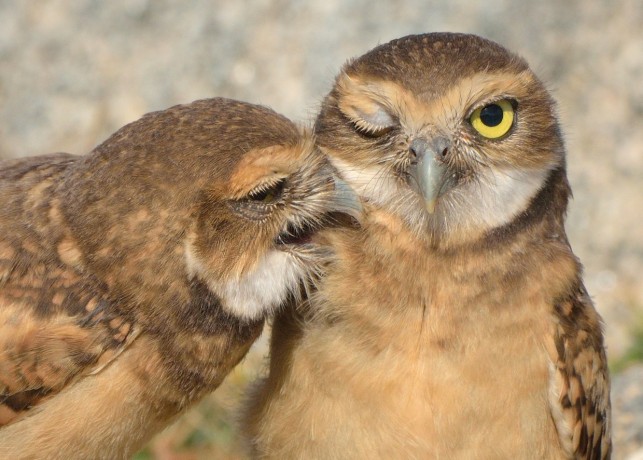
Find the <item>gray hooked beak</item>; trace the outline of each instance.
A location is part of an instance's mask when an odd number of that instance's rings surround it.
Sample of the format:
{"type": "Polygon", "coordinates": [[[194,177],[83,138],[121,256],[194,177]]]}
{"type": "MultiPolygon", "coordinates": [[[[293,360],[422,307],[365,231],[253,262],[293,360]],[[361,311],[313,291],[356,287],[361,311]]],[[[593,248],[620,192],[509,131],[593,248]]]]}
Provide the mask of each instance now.
{"type": "Polygon", "coordinates": [[[452,186],[449,171],[443,157],[447,154],[450,144],[449,140],[443,137],[437,137],[430,140],[426,140],[421,138],[417,138],[412,141],[410,147],[411,152],[415,155],[416,162],[412,165],[409,171],[417,186],[418,190],[424,197],[427,211],[432,215],[435,210],[438,198],[446,192],[452,186]]]}
{"type": "Polygon", "coordinates": [[[362,222],[363,208],[359,197],[350,185],[338,176],[333,173],[333,178],[335,189],[333,211],[342,212],[354,218],[359,222],[362,222]]]}

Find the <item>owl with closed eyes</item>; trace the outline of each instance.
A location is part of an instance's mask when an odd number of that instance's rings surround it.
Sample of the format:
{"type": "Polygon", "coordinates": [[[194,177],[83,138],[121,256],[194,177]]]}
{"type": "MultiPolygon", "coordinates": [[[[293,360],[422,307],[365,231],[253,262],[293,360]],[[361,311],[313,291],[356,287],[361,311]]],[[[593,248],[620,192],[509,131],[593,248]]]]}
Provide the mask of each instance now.
{"type": "Polygon", "coordinates": [[[334,174],[332,167],[306,134],[284,117],[264,107],[221,98],[198,101],[149,114],[120,130],[86,156],[55,154],[0,163],[0,458],[95,459],[128,458],[151,436],[216,387],[244,355],[261,332],[265,317],[290,299],[294,299],[322,272],[330,251],[317,241],[316,232],[335,214],[359,212],[356,198],[334,174]]]}
{"type": "Polygon", "coordinates": [[[327,230],[337,255],[318,289],[306,300],[308,308],[282,311],[274,322],[269,376],[255,389],[246,418],[247,437],[257,458],[289,458],[607,459],[611,453],[609,380],[601,321],[584,286],[581,267],[568,242],[564,224],[570,189],[566,175],[565,149],[553,99],[523,59],[495,43],[473,35],[438,33],[404,37],[380,46],[345,65],[321,108],[315,127],[319,147],[363,201],[365,212],[361,228],[327,230]]]}

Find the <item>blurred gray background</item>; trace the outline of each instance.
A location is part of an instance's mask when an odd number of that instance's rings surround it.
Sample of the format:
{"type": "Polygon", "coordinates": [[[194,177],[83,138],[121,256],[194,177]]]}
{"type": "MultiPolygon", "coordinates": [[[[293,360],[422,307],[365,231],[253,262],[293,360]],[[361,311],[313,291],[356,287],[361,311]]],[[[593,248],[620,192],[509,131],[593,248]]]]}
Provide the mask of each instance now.
{"type": "MultiPolygon", "coordinates": [[[[432,31],[457,31],[475,33],[495,40],[526,57],[541,78],[547,82],[559,102],[560,114],[567,137],[569,174],[574,193],[567,228],[573,248],[585,265],[585,281],[606,323],[608,351],[617,374],[627,375],[631,362],[643,359],[643,0],[436,1],[416,0],[381,2],[370,0],[267,1],[146,1],[49,0],[31,1],[0,0],[0,159],[60,151],[84,154],[120,127],[148,112],[206,97],[225,96],[265,104],[295,120],[309,124],[343,62],[395,37],[432,31]]],[[[214,439],[207,428],[197,440],[160,441],[139,455],[146,458],[237,458],[234,429],[229,427],[223,415],[224,435],[214,439]]],[[[643,429],[631,430],[618,458],[635,450],[636,443],[643,443],[643,429]]],[[[251,357],[245,367],[261,367],[261,359],[251,357]]],[[[638,391],[636,411],[643,413],[643,396],[638,391]]],[[[244,383],[243,371],[232,378],[244,383]]]]}

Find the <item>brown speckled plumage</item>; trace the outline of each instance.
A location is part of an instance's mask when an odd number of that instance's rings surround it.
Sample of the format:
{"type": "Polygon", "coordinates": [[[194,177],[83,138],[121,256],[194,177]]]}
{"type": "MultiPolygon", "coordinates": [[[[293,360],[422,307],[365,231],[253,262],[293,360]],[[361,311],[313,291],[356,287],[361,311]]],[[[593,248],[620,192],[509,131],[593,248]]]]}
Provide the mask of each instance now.
{"type": "Polygon", "coordinates": [[[323,214],[340,208],[329,164],[292,122],[264,107],[223,99],[208,99],[152,113],[123,128],[85,157],[61,153],[0,163],[0,458],[125,458],[190,405],[217,387],[262,331],[264,317],[300,289],[300,284],[318,272],[329,251],[309,240],[287,239],[292,233],[309,232],[320,224],[323,214]],[[261,284],[267,277],[272,283],[267,291],[261,284]],[[273,275],[284,272],[290,277],[273,275]]]}
{"type": "Polygon", "coordinates": [[[255,389],[246,418],[247,433],[256,458],[404,458],[495,459],[500,458],[607,459],[611,453],[609,383],[600,319],[582,285],[581,267],[566,239],[564,221],[570,189],[566,178],[564,147],[553,100],[522,59],[494,43],[474,36],[459,34],[425,34],[393,40],[346,64],[322,105],[315,127],[318,145],[367,204],[361,229],[327,231],[338,256],[316,293],[308,299],[309,308],[282,312],[274,322],[269,377],[255,389]],[[502,100],[515,112],[507,131],[498,138],[486,137],[472,125],[474,112],[502,100]],[[420,164],[433,167],[422,177],[420,164]],[[441,184],[434,191],[426,177],[441,184]]]}

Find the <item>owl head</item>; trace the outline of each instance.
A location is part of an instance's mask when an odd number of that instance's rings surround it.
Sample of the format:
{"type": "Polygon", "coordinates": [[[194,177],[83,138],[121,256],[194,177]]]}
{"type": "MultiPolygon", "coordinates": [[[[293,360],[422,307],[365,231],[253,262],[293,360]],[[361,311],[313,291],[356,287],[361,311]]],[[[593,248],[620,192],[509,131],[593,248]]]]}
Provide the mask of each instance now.
{"type": "Polygon", "coordinates": [[[117,291],[141,304],[160,304],[162,299],[179,304],[190,282],[203,282],[220,300],[225,311],[249,320],[261,318],[298,290],[301,283],[315,275],[328,259],[329,249],[316,240],[316,230],[326,225],[335,225],[337,213],[359,214],[359,204],[355,194],[337,178],[331,165],[315,146],[310,136],[286,118],[265,107],[219,98],[198,101],[149,114],[120,130],[76,164],[65,183],[68,190],[63,210],[85,257],[81,265],[88,266],[117,291]]]}
{"type": "Polygon", "coordinates": [[[524,60],[495,43],[473,35],[445,33],[406,36],[380,46],[344,65],[330,94],[325,98],[315,126],[318,143],[334,165],[365,201],[398,217],[410,231],[433,245],[450,247],[478,240],[519,225],[528,215],[546,211],[555,220],[560,220],[565,212],[568,190],[564,168],[564,149],[553,100],[524,60]]]}

